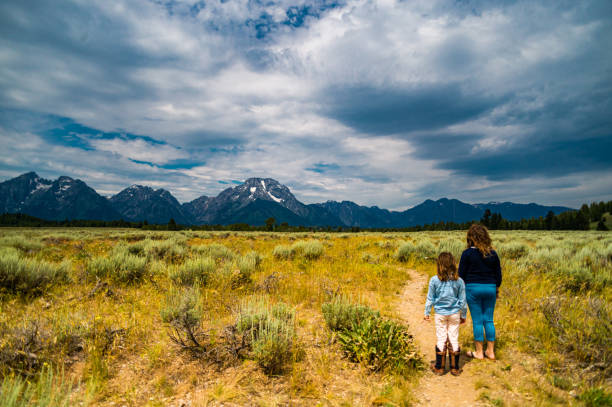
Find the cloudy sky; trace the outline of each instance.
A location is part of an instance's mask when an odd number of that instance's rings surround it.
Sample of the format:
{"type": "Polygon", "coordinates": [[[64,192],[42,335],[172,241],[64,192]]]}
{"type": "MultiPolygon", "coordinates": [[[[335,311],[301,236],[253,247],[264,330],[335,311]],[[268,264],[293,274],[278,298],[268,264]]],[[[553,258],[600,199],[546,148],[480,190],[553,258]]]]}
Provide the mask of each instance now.
{"type": "Polygon", "coordinates": [[[0,10],[0,181],[33,170],[46,179],[66,175],[81,179],[106,196],[135,183],[169,189],[181,202],[216,193],[249,177],[271,177],[290,187],[299,200],[309,203],[334,199],[405,210],[427,198],[453,197],[469,202],[510,201],[577,206],[584,201],[612,198],[612,1],[509,1],[219,0],[191,1],[125,0],[25,1],[2,0],[0,10]]]}

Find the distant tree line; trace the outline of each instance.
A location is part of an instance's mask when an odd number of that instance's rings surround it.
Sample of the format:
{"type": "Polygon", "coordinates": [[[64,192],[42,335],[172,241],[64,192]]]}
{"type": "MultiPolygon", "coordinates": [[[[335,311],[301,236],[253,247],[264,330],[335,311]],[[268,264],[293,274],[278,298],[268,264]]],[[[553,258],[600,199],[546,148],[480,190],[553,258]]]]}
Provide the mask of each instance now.
{"type": "Polygon", "coordinates": [[[46,220],[20,213],[5,213],[0,215],[0,226],[9,227],[93,227],[130,228],[140,228],[143,226],[143,222],[130,222],[123,220],[104,221],[96,220],[69,220],[67,219],[62,221],[46,220]]]}
{"type": "Polygon", "coordinates": [[[612,211],[612,201],[602,202],[594,202],[589,205],[584,203],[578,211],[567,211],[556,215],[550,210],[545,217],[541,217],[528,219],[522,219],[518,221],[510,221],[502,218],[501,214],[497,213],[492,213],[487,208],[480,222],[490,229],[523,230],[589,230],[591,222],[597,222],[596,230],[608,230],[606,224],[605,213],[609,215],[612,211]]]}
{"type": "MultiPolygon", "coordinates": [[[[447,230],[465,230],[477,220],[462,223],[450,222],[440,222],[426,225],[401,228],[370,228],[331,226],[292,226],[285,222],[278,224],[275,218],[268,218],[264,225],[257,226],[241,223],[226,225],[179,225],[173,218],[166,224],[150,224],[146,221],[136,222],[131,222],[123,220],[103,221],[95,220],[65,220],[61,221],[45,220],[21,213],[5,213],[0,215],[0,226],[9,227],[69,227],[132,228],[146,230],[166,230],[233,231],[266,231],[289,232],[341,232],[341,233],[366,231],[387,232],[438,231],[447,230]]],[[[568,211],[555,215],[551,210],[546,216],[542,217],[513,221],[505,219],[498,213],[492,213],[488,208],[480,220],[482,224],[493,230],[589,230],[591,222],[597,222],[597,230],[607,230],[605,215],[612,213],[612,201],[597,203],[583,204],[579,210],[568,211]]]]}

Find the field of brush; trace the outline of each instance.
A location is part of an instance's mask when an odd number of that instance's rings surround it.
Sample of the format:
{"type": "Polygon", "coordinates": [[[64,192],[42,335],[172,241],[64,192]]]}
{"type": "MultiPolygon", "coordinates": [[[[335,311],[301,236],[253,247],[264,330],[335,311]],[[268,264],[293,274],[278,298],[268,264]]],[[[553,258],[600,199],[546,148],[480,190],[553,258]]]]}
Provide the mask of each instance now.
{"type": "MultiPolygon", "coordinates": [[[[339,234],[329,233],[148,232],[114,229],[0,229],[0,406],[111,405],[123,406],[286,405],[411,405],[419,402],[415,392],[428,366],[399,311],[404,295],[426,296],[424,291],[406,293],[403,289],[413,272],[433,276],[438,252],[449,251],[458,259],[465,246],[465,232],[371,233],[339,234]]],[[[496,311],[498,362],[472,362],[469,369],[483,379],[472,382],[483,405],[612,405],[611,387],[612,367],[612,235],[608,232],[542,232],[502,231],[491,233],[501,259],[504,279],[496,311]]],[[[461,332],[462,347],[470,348],[471,326],[470,319],[461,332]]]]}

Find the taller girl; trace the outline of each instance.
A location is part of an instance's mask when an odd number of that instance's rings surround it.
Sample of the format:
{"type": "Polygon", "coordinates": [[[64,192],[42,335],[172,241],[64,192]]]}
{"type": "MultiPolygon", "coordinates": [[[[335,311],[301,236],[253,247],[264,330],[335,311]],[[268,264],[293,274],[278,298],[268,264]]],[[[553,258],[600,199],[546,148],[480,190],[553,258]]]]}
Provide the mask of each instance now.
{"type": "Polygon", "coordinates": [[[499,257],[492,247],[492,242],[486,227],[479,224],[473,224],[469,229],[467,235],[467,248],[462,254],[459,265],[459,276],[464,280],[466,287],[466,297],[472,320],[475,345],[475,351],[467,352],[467,356],[480,359],[484,358],[495,359],[494,345],[495,341],[495,328],[493,320],[495,306],[502,280],[502,275],[499,257]],[[483,352],[483,344],[486,335],[487,344],[486,351],[483,352]]]}

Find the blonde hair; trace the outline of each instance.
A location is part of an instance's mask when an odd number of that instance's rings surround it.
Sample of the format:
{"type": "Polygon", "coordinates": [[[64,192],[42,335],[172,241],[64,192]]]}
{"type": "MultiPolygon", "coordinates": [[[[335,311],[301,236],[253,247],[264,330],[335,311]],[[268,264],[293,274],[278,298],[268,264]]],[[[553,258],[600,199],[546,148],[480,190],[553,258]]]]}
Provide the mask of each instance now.
{"type": "Polygon", "coordinates": [[[492,241],[489,234],[487,229],[484,225],[478,224],[472,224],[469,229],[467,233],[467,248],[476,247],[481,253],[485,257],[489,256],[489,255],[493,249],[492,245],[492,241]]]}
{"type": "Polygon", "coordinates": [[[459,278],[456,263],[454,258],[451,253],[447,252],[443,252],[439,254],[437,261],[437,275],[439,280],[442,281],[456,280],[459,278]]]}

